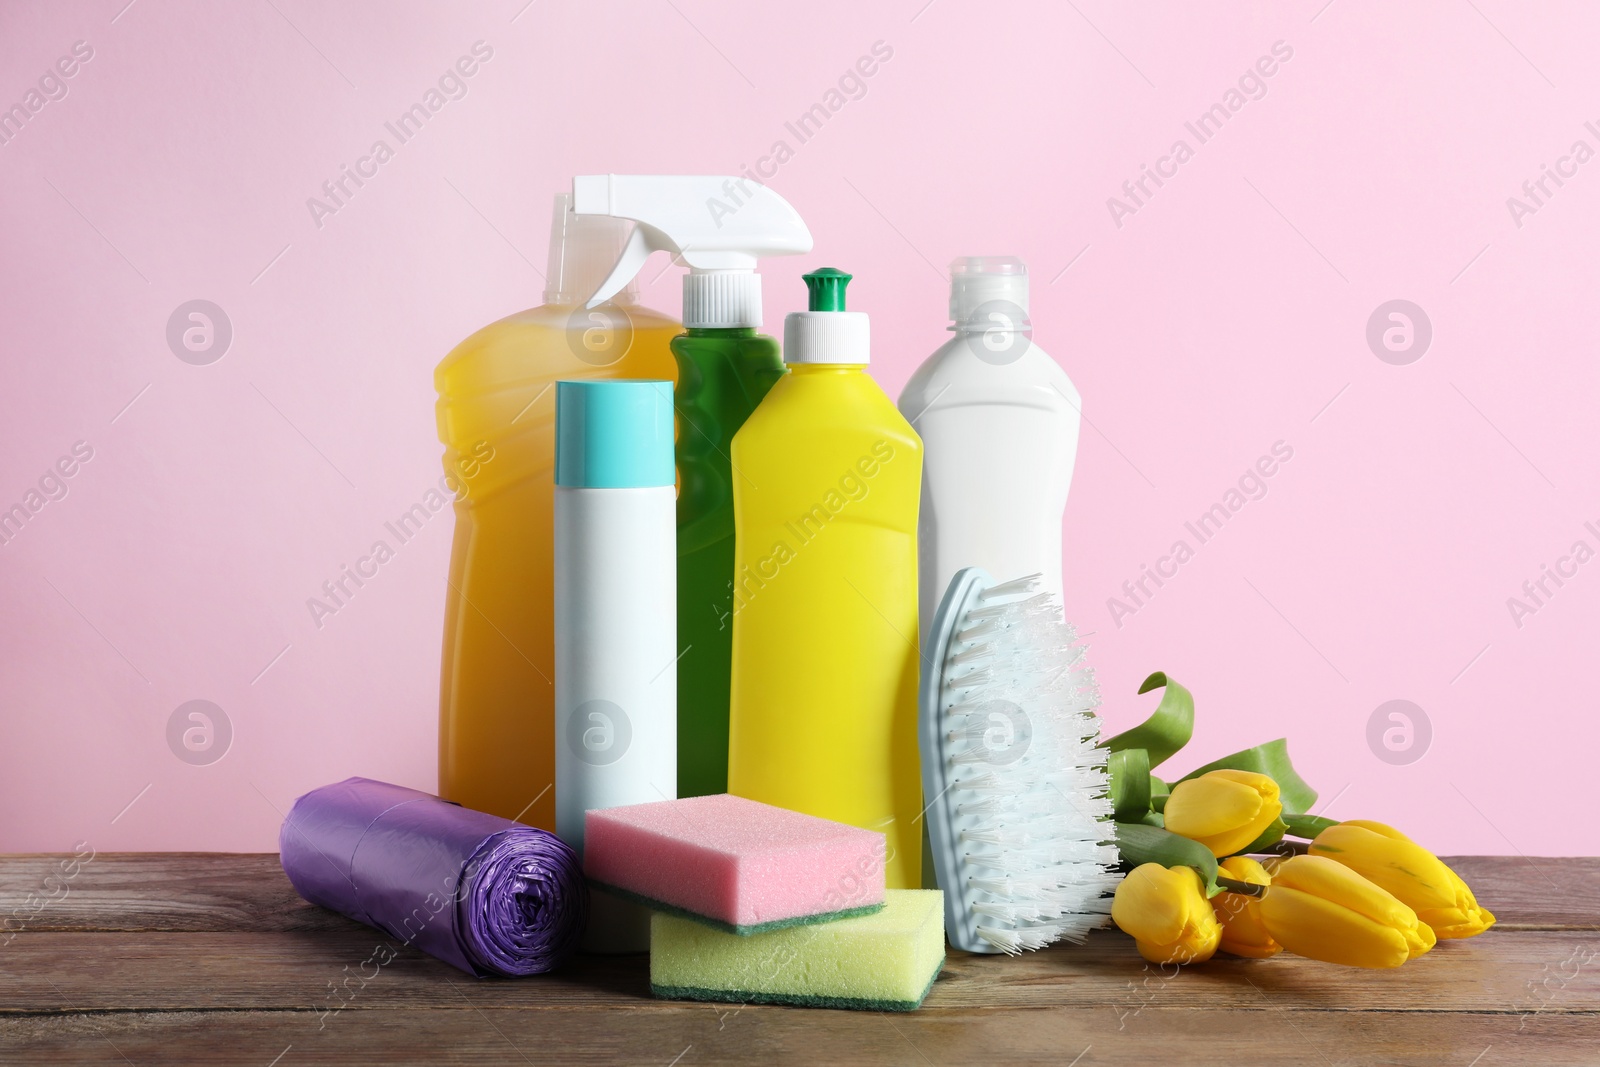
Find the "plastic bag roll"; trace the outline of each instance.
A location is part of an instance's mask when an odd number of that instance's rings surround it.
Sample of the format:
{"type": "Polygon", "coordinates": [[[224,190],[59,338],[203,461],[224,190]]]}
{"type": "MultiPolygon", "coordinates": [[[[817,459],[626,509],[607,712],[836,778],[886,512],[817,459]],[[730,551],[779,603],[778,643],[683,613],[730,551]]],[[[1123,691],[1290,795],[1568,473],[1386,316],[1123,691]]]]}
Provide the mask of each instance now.
{"type": "Polygon", "coordinates": [[[587,920],[588,900],[580,863],[573,849],[546,831],[462,807],[417,790],[357,777],[308,792],[294,803],[280,831],[280,861],[294,888],[308,901],[374,927],[474,975],[522,976],[546,972],[571,955],[587,920]]]}

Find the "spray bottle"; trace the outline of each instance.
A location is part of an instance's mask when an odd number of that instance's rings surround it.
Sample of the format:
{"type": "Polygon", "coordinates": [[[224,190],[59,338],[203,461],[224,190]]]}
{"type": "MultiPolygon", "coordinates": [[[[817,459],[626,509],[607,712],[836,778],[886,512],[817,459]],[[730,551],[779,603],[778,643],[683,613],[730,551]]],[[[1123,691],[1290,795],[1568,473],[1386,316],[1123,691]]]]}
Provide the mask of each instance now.
{"type": "Polygon", "coordinates": [[[670,343],[678,367],[676,457],[679,482],[677,509],[678,641],[678,795],[685,797],[726,792],[733,598],[734,540],[733,495],[738,475],[730,460],[732,438],[784,371],[776,339],[758,332],[762,324],[761,281],[755,270],[759,257],[806,253],[813,239],[795,210],[776,193],[747,179],[727,177],[598,175],[574,179],[574,208],[580,216],[605,215],[637,222],[610,275],[589,302],[597,306],[630,282],[654,250],[667,251],[690,268],[683,280],[683,332],[670,343]]]}
{"type": "MultiPolygon", "coordinates": [[[[676,798],[674,491],[672,383],[646,380],[561,381],[557,384],[556,461],[554,497],[555,739],[556,833],[582,856],[585,811],[676,798]]],[[[648,945],[648,913],[638,906],[596,890],[582,947],[601,952],[644,951],[648,945]]]]}

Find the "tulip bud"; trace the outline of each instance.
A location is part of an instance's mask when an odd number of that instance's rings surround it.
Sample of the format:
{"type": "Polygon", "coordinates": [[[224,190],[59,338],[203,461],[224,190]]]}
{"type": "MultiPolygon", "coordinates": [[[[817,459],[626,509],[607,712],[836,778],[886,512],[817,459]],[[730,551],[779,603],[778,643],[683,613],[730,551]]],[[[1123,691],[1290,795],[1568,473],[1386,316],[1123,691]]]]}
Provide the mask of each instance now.
{"type": "MultiPolygon", "coordinates": [[[[1260,898],[1243,894],[1224,892],[1211,899],[1213,909],[1222,927],[1220,950],[1233,955],[1254,958],[1269,958],[1283,949],[1272,937],[1260,915],[1260,898]]],[[[1219,873],[1236,881],[1259,885],[1271,885],[1271,878],[1260,862],[1246,856],[1234,856],[1219,862],[1219,873]]]]}
{"type": "Polygon", "coordinates": [[[1159,964],[1200,962],[1209,959],[1216,952],[1223,931],[1204,892],[1204,883],[1198,872],[1187,866],[1167,868],[1155,863],[1144,863],[1130,872],[1118,886],[1113,900],[1112,917],[1119,928],[1135,938],[1139,953],[1148,961],[1159,964]]]}
{"type": "Polygon", "coordinates": [[[1165,829],[1204,844],[1217,858],[1227,856],[1249,846],[1271,826],[1283,811],[1277,783],[1269,776],[1255,772],[1221,769],[1175,784],[1164,806],[1165,829]]]}
{"type": "Polygon", "coordinates": [[[1347,867],[1325,857],[1304,855],[1282,861],[1260,903],[1260,915],[1273,939],[1289,951],[1305,957],[1343,965],[1371,968],[1395,967],[1430,950],[1437,940],[1431,928],[1419,921],[1414,911],[1388,892],[1347,867]]]}
{"type": "Polygon", "coordinates": [[[1354,819],[1323,830],[1312,842],[1308,852],[1343,864],[1384,889],[1413,909],[1440,939],[1473,937],[1495,924],[1494,914],[1478,905],[1469,887],[1442,861],[1398,831],[1384,824],[1354,819]]]}

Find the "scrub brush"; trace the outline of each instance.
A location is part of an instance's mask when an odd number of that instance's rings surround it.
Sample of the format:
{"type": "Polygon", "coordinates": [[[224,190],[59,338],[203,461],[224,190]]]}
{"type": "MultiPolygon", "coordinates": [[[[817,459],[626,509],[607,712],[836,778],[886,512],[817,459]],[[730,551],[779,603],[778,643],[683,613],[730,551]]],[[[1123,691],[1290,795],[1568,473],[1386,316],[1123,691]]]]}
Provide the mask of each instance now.
{"type": "Polygon", "coordinates": [[[927,825],[933,861],[944,896],[947,936],[951,946],[971,952],[1017,954],[1063,940],[1082,943],[1088,931],[1105,924],[1117,880],[1105,751],[1098,747],[1098,692],[1074,630],[1063,620],[1059,602],[1039,589],[1039,575],[998,584],[979,567],[957,572],[931,623],[921,688],[919,728],[927,825]]]}

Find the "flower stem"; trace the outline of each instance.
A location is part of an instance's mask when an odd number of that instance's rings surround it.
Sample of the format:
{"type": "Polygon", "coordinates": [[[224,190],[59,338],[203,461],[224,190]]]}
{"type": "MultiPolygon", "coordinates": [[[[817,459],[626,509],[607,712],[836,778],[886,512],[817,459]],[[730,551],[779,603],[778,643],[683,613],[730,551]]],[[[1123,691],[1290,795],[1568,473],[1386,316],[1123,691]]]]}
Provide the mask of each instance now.
{"type": "Polygon", "coordinates": [[[1285,814],[1283,818],[1288,827],[1287,833],[1296,837],[1310,839],[1314,838],[1323,830],[1337,824],[1339,820],[1308,814],[1285,814]]]}

